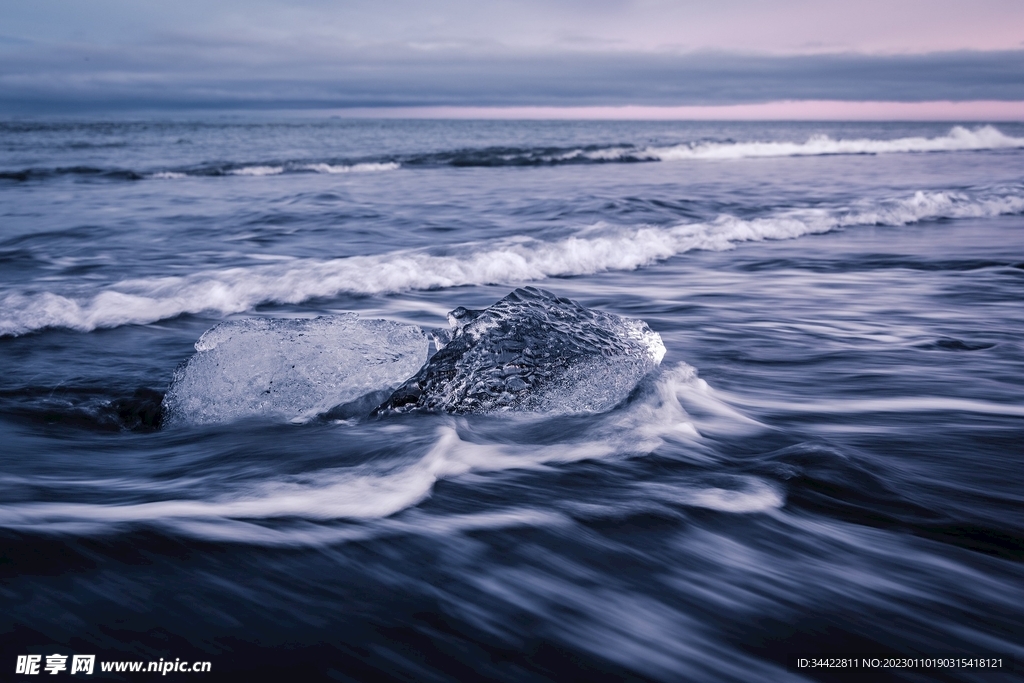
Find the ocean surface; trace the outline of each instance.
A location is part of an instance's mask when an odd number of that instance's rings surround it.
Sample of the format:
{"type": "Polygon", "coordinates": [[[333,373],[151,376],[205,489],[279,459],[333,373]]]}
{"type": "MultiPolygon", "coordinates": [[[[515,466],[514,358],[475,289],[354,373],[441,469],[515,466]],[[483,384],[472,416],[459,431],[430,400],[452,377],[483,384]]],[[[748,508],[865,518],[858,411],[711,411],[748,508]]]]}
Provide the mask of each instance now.
{"type": "MultiPolygon", "coordinates": [[[[797,668],[794,655],[1001,656],[1005,669],[892,669],[857,673],[859,680],[1019,680],[1024,652],[1024,125],[255,120],[209,117],[200,121],[0,121],[0,667],[10,676],[19,654],[95,654],[98,660],[208,660],[213,672],[183,680],[494,681],[839,681],[844,671],[797,668]],[[665,359],[622,404],[599,414],[402,415],[388,418],[242,419],[208,425],[162,424],[161,396],[202,333],[222,321],[346,314],[435,328],[458,306],[481,309],[527,284],[595,309],[645,321],[665,341],[665,359]]],[[[104,674],[138,681],[156,674],[104,674]]]]}

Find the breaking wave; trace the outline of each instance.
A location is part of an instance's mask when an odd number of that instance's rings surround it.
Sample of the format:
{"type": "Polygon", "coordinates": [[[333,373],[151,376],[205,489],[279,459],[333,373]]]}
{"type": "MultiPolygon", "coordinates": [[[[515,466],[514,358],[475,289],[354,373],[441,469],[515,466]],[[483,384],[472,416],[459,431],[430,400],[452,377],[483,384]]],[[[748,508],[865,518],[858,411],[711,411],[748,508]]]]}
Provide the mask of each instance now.
{"type": "Polygon", "coordinates": [[[641,146],[631,143],[572,146],[530,146],[466,148],[425,153],[342,159],[271,160],[249,163],[207,163],[194,166],[152,170],[139,170],[85,166],[0,170],[0,180],[25,181],[65,176],[113,180],[176,179],[192,177],[245,176],[257,177],[299,173],[341,174],[382,172],[406,168],[464,167],[469,168],[554,166],[584,164],[624,163],[838,155],[975,151],[1024,148],[1024,139],[1007,135],[993,126],[987,125],[972,130],[956,125],[945,135],[934,137],[908,137],[892,139],[835,139],[825,135],[815,135],[804,141],[700,141],[667,146],[641,146]]]}
{"type": "Polygon", "coordinates": [[[289,173],[317,173],[324,174],[369,173],[396,170],[401,166],[396,162],[313,163],[290,162],[281,164],[264,164],[233,166],[216,166],[180,171],[169,171],[152,174],[151,178],[183,178],[193,176],[218,176],[222,175],[243,176],[271,176],[289,173]]]}
{"type": "Polygon", "coordinates": [[[264,174],[301,171],[314,171],[322,173],[387,170],[401,168],[450,166],[459,167],[503,167],[697,160],[713,160],[772,157],[973,151],[1024,148],[1024,139],[1007,135],[990,124],[972,130],[961,126],[955,126],[945,135],[929,138],[919,136],[890,139],[835,139],[825,135],[814,135],[804,141],[693,142],[670,146],[652,146],[640,147],[632,144],[588,145],[577,147],[497,147],[471,148],[423,154],[399,156],[385,161],[339,163],[288,164],[272,166],[254,166],[228,170],[230,174],[264,174]]]}
{"type": "Polygon", "coordinates": [[[277,175],[284,172],[284,167],[280,166],[247,166],[245,167],[228,170],[227,173],[231,175],[254,176],[277,175]]]}
{"type": "Polygon", "coordinates": [[[357,163],[349,165],[341,164],[332,165],[325,163],[308,164],[303,168],[319,173],[335,174],[348,173],[375,172],[396,170],[400,167],[398,163],[392,162],[378,162],[374,163],[357,163]]]}
{"type": "Polygon", "coordinates": [[[993,126],[989,125],[972,130],[959,126],[953,127],[946,135],[932,138],[918,137],[909,137],[886,140],[868,139],[833,139],[826,135],[814,135],[804,142],[743,142],[690,144],[647,149],[646,154],[663,161],[698,159],[738,159],[742,158],[808,156],[855,154],[873,154],[988,150],[1006,148],[1024,148],[1024,139],[1006,135],[993,126]]]}
{"type": "Polygon", "coordinates": [[[186,275],[122,280],[93,293],[61,291],[12,291],[0,295],[0,335],[18,335],[50,327],[61,327],[84,331],[130,324],[145,324],[182,315],[209,311],[227,315],[247,311],[262,303],[295,303],[342,294],[378,294],[472,285],[524,283],[548,278],[632,270],[694,250],[727,250],[742,242],[789,239],[860,225],[899,226],[928,220],[994,216],[1024,213],[1024,190],[1016,188],[977,193],[920,191],[909,197],[837,209],[805,209],[781,211],[763,218],[743,219],[726,214],[710,222],[628,228],[597,225],[560,240],[504,239],[464,245],[461,254],[438,255],[426,250],[401,250],[375,255],[330,259],[296,258],[265,265],[205,270],[186,275]]]}
{"type": "MultiPolygon", "coordinates": [[[[395,170],[399,168],[399,164],[392,162],[381,163],[375,162],[373,163],[336,164],[321,163],[301,164],[293,164],[273,166],[266,165],[248,166],[226,170],[225,173],[230,175],[253,176],[260,176],[277,175],[288,172],[299,172],[306,171],[329,174],[356,173],[375,172],[395,170]]],[[[190,174],[177,174],[185,177],[190,174]]]]}

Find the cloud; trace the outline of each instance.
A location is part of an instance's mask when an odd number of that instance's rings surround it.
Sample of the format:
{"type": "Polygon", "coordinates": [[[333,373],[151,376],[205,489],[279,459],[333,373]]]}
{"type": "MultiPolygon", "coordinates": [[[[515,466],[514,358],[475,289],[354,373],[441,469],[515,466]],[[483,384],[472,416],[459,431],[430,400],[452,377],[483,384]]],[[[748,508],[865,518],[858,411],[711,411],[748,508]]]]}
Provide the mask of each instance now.
{"type": "Polygon", "coordinates": [[[418,48],[401,45],[380,45],[361,50],[313,44],[281,46],[270,55],[245,40],[205,40],[194,38],[157,41],[130,51],[111,46],[11,47],[0,43],[0,109],[10,112],[158,108],[324,108],[418,106],[509,106],[724,105],[790,100],[921,101],[1019,100],[1024,89],[1024,51],[973,52],[965,51],[911,55],[828,54],[779,56],[710,52],[684,54],[592,51],[517,51],[459,45],[418,48]]]}
{"type": "Polygon", "coordinates": [[[1019,0],[979,0],[969,6],[954,0],[865,0],[861,2],[726,0],[716,3],[682,3],[671,0],[495,0],[489,4],[459,0],[371,2],[367,0],[240,0],[139,3],[128,0],[6,0],[0,48],[0,113],[51,111],[70,113],[93,110],[478,106],[670,106],[727,105],[796,100],[913,102],[1024,99],[1024,50],[1019,49],[1024,12],[1019,0]]]}
{"type": "Polygon", "coordinates": [[[766,54],[834,52],[841,50],[878,53],[922,53],[943,51],[1015,49],[1024,37],[1024,7],[1019,0],[890,0],[772,0],[719,0],[712,2],[669,0],[418,0],[181,0],[163,3],[142,3],[134,0],[4,0],[4,32],[56,43],[147,44],[162,32],[252,39],[271,51],[278,40],[325,41],[353,46],[388,44],[472,42],[522,49],[558,50],[576,45],[613,45],[625,51],[654,51],[683,47],[688,50],[753,51],[766,54]]]}

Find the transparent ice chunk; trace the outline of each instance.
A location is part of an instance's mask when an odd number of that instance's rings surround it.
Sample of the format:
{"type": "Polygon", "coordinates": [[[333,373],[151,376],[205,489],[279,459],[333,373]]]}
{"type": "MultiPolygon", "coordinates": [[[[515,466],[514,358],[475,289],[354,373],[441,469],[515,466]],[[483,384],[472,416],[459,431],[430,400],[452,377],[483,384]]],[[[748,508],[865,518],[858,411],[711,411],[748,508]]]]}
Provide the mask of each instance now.
{"type": "Polygon", "coordinates": [[[666,351],[660,336],[643,321],[588,309],[573,301],[533,287],[516,290],[486,310],[470,310],[460,307],[448,314],[452,329],[448,340],[435,340],[439,348],[429,361],[373,412],[378,415],[411,412],[475,413],[503,410],[571,414],[607,411],[625,399],[644,376],[658,366],[666,351]]]}
{"type": "Polygon", "coordinates": [[[205,332],[195,344],[197,353],[177,368],[163,402],[165,424],[209,424],[257,415],[300,422],[375,392],[390,391],[419,369],[427,357],[429,339],[419,327],[383,320],[364,320],[353,314],[305,319],[278,319],[254,318],[224,322],[205,332]]]}

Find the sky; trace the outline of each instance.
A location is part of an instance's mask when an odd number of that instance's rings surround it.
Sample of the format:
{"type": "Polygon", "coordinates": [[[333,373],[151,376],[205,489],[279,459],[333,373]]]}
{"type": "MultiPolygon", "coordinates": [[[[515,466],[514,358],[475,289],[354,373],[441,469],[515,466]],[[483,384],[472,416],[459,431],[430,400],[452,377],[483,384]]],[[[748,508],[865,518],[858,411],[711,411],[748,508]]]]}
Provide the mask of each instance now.
{"type": "Polygon", "coordinates": [[[1019,0],[718,0],[714,2],[658,0],[194,0],[4,0],[0,17],[0,115],[157,110],[303,110],[361,114],[408,112],[532,117],[563,114],[595,117],[812,117],[816,115],[853,118],[1024,118],[1024,3],[1019,0]]]}

